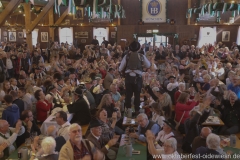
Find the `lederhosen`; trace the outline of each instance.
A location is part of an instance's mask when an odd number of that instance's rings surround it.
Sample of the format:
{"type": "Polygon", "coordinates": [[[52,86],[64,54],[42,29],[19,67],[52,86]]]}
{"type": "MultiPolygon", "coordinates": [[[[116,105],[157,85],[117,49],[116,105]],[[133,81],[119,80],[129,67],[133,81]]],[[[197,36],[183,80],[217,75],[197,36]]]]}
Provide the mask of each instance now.
{"type": "MultiPolygon", "coordinates": [[[[4,155],[1,159],[0,157],[0,160],[5,160],[10,156],[9,151],[9,147],[5,148],[3,151],[4,155]]],[[[6,140],[8,139],[4,134],[3,136],[0,132],[0,137],[1,137],[6,140]]],[[[11,130],[9,130],[10,136],[13,134],[11,130]]],[[[15,141],[13,145],[16,147],[15,143],[15,141]]]]}

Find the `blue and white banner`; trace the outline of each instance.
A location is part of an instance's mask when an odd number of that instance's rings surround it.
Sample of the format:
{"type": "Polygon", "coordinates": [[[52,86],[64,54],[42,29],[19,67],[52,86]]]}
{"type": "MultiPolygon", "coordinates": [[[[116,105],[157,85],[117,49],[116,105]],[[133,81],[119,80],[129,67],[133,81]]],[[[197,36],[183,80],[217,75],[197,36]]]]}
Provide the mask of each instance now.
{"type": "Polygon", "coordinates": [[[168,0],[142,0],[142,20],[146,23],[165,23],[166,21],[166,1],[168,0]]]}

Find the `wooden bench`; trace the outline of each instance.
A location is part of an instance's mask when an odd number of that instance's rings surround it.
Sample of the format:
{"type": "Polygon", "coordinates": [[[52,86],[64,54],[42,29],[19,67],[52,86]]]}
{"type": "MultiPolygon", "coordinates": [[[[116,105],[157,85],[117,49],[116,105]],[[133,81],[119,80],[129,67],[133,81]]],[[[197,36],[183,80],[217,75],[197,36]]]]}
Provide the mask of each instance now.
{"type": "Polygon", "coordinates": [[[240,132],[235,135],[240,139],[240,132]]]}

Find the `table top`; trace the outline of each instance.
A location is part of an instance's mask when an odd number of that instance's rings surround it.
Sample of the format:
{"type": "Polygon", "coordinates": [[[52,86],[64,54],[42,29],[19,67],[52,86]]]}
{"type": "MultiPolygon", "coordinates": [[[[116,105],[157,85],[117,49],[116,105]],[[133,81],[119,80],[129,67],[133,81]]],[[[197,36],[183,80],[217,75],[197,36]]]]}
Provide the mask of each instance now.
{"type": "Polygon", "coordinates": [[[125,126],[138,126],[138,124],[135,119],[125,117],[124,116],[122,125],[125,126]]]}
{"type": "Polygon", "coordinates": [[[207,120],[203,123],[201,124],[204,126],[223,126],[224,124],[224,123],[219,117],[215,116],[209,116],[207,120]],[[218,119],[218,122],[210,121],[213,119],[218,119]]]}
{"type": "MultiPolygon", "coordinates": [[[[57,129],[59,128],[59,124],[58,126],[55,118],[55,115],[51,115],[42,123],[44,124],[42,124],[40,129],[42,134],[45,135],[46,135],[47,129],[47,127],[51,126],[49,125],[54,125],[58,128],[57,129]]],[[[73,116],[73,114],[67,114],[67,118],[69,122],[70,122],[73,116]]]]}
{"type": "MultiPolygon", "coordinates": [[[[240,159],[240,141],[238,137],[235,138],[237,138],[236,141],[236,145],[235,147],[231,147],[230,144],[230,143],[229,141],[228,146],[223,147],[223,150],[229,155],[231,155],[229,159],[229,160],[233,160],[240,159]],[[234,157],[234,156],[235,153],[235,156],[238,156],[236,157],[234,157]]],[[[222,140],[222,136],[220,136],[221,138],[221,142],[222,140]]],[[[226,137],[231,137],[229,136],[223,136],[226,137]]]]}
{"type": "MultiPolygon", "coordinates": [[[[136,160],[146,160],[147,158],[147,148],[146,143],[138,142],[140,141],[134,141],[136,142],[132,144],[134,150],[139,151],[140,151],[140,154],[136,155],[132,155],[131,159],[132,158],[134,158],[136,160]]],[[[125,155],[123,147],[124,147],[126,142],[125,140],[127,140],[128,136],[125,135],[127,134],[123,134],[121,137],[120,146],[118,150],[118,154],[117,155],[116,160],[125,160],[128,158],[125,155]]]]}

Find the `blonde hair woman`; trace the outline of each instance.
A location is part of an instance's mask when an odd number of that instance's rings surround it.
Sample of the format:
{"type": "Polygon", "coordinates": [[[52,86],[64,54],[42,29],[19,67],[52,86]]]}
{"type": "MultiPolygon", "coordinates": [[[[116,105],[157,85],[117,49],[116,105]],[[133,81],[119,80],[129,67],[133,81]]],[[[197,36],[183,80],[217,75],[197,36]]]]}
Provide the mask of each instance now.
{"type": "Polygon", "coordinates": [[[171,113],[172,101],[170,95],[164,91],[164,90],[157,87],[154,87],[152,90],[154,94],[158,99],[157,102],[159,106],[164,112],[165,118],[171,118],[171,113]]]}

